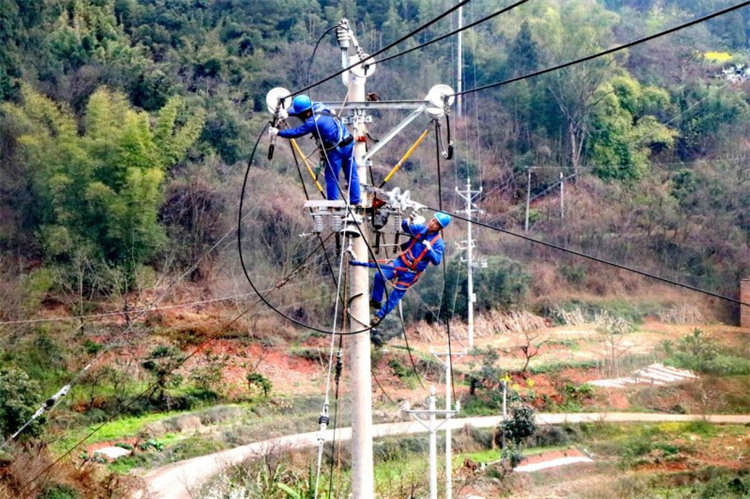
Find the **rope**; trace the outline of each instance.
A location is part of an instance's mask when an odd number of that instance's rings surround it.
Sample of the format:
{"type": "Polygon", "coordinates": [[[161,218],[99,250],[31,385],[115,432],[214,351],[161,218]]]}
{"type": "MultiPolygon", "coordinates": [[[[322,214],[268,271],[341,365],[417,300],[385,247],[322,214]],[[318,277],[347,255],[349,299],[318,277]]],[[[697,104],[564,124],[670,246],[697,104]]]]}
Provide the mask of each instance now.
{"type": "MultiPolygon", "coordinates": [[[[438,186],[438,197],[439,211],[443,211],[442,195],[441,166],[440,126],[438,120],[435,120],[436,134],[436,159],[438,186]]],[[[446,326],[448,346],[448,350],[451,379],[451,388],[453,395],[453,399],[456,400],[455,387],[453,380],[454,378],[453,373],[452,350],[450,325],[452,317],[446,321],[446,326]]],[[[442,258],[443,282],[443,291],[441,294],[441,300],[444,293],[447,273],[445,253],[442,258]]],[[[441,227],[441,238],[443,234],[443,230],[441,227]]]]}
{"type": "MultiPolygon", "coordinates": [[[[317,468],[314,497],[317,499],[319,482],[321,471],[324,442],[323,433],[329,421],[328,415],[329,411],[329,400],[331,380],[331,376],[333,368],[333,361],[336,335],[332,333],[331,340],[329,358],[329,365],[327,374],[323,408],[319,419],[320,433],[318,439],[318,455],[317,468]]],[[[347,282],[346,275],[348,272],[344,275],[345,249],[342,244],[340,251],[338,281],[339,284],[336,295],[340,298],[342,278],[343,273],[343,281],[347,282]]],[[[334,306],[334,319],[332,331],[335,333],[338,320],[338,308],[343,299],[337,299],[334,306]]]]}

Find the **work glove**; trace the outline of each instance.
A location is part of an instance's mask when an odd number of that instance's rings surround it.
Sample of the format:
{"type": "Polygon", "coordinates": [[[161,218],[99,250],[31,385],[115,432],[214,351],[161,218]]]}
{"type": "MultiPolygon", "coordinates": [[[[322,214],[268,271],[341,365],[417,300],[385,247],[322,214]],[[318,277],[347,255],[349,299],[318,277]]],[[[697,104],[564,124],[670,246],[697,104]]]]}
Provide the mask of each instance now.
{"type": "Polygon", "coordinates": [[[278,110],[277,116],[279,120],[284,120],[289,117],[287,110],[283,108],[282,108],[278,110]]]}
{"type": "Polygon", "coordinates": [[[432,245],[430,241],[429,240],[425,240],[423,244],[428,250],[432,250],[432,245]]]}
{"type": "Polygon", "coordinates": [[[275,127],[271,126],[270,128],[269,126],[268,132],[270,137],[274,137],[279,134],[279,129],[275,127]]]}

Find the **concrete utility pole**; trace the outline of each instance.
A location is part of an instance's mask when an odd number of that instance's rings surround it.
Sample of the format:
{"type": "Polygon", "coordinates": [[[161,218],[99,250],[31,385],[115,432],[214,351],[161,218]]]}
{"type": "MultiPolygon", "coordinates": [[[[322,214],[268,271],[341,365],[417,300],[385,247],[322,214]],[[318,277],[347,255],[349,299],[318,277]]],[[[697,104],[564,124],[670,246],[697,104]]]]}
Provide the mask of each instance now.
{"type": "Polygon", "coordinates": [[[560,173],[560,212],[561,220],[564,220],[564,175],[562,171],[560,173]]]}
{"type": "MultiPolygon", "coordinates": [[[[432,354],[445,366],[445,383],[446,387],[445,404],[445,409],[446,413],[451,412],[452,367],[452,356],[461,356],[466,355],[466,351],[451,354],[449,351],[443,352],[436,352],[432,351],[432,354]],[[445,361],[441,358],[445,356],[445,361]]],[[[445,499],[452,499],[452,438],[450,425],[446,425],[445,446],[445,464],[446,484],[445,499]]],[[[458,413],[460,406],[457,400],[455,414],[458,413]]]]}
{"type": "MultiPolygon", "coordinates": [[[[351,337],[350,357],[352,420],[351,450],[352,454],[352,491],[355,499],[374,498],[374,468],[372,446],[373,433],[372,426],[372,397],[370,336],[365,332],[351,337]]],[[[359,266],[351,266],[350,271],[349,309],[350,315],[349,331],[356,331],[368,328],[370,324],[368,301],[369,291],[368,268],[359,266]]],[[[360,184],[366,184],[367,178],[365,163],[366,144],[362,139],[366,136],[365,109],[354,106],[350,127],[355,141],[354,153],[358,168],[360,184]]],[[[343,78],[348,88],[347,101],[357,103],[365,101],[365,84],[368,73],[366,68],[359,66],[343,74],[343,78]]],[[[366,59],[360,50],[349,58],[348,53],[350,41],[354,40],[355,48],[358,48],[347,21],[343,19],[342,26],[336,31],[342,53],[342,65],[346,67],[366,59]]],[[[359,223],[362,237],[351,238],[352,248],[355,258],[360,261],[369,261],[366,224],[359,223]]],[[[363,196],[366,191],[362,188],[363,196]]]]}
{"type": "Polygon", "coordinates": [[[472,191],[470,178],[467,176],[467,184],[466,191],[459,191],[456,186],[456,191],[466,202],[466,209],[457,211],[467,214],[467,239],[460,242],[460,249],[466,251],[466,258],[461,260],[467,262],[467,302],[468,315],[467,319],[468,323],[468,344],[469,348],[473,348],[474,327],[473,314],[473,308],[476,301],[476,296],[473,291],[473,249],[476,243],[472,238],[472,213],[483,213],[483,211],[477,208],[473,201],[482,191],[482,187],[477,191],[472,191]]]}
{"type": "MultiPolygon", "coordinates": [[[[421,424],[429,433],[429,469],[430,499],[437,499],[438,495],[437,478],[437,446],[436,435],[441,426],[457,413],[458,409],[455,412],[449,409],[445,410],[436,410],[435,395],[435,387],[431,385],[430,392],[428,410],[419,410],[405,411],[409,414],[421,424]],[[439,414],[446,417],[437,424],[436,418],[439,414]],[[420,416],[428,416],[427,422],[420,416]]],[[[448,470],[448,476],[450,476],[450,470],[448,470]]]]}
{"type": "Polygon", "coordinates": [[[527,192],[525,212],[525,218],[524,231],[528,233],[529,227],[529,222],[530,200],[531,173],[532,168],[530,165],[528,168],[527,192]]]}
{"type": "Polygon", "coordinates": [[[458,29],[459,29],[457,41],[457,91],[458,95],[456,100],[457,108],[457,115],[460,119],[463,115],[462,108],[462,95],[461,95],[463,83],[463,67],[462,44],[462,31],[460,31],[463,26],[463,5],[458,10],[458,29]]]}

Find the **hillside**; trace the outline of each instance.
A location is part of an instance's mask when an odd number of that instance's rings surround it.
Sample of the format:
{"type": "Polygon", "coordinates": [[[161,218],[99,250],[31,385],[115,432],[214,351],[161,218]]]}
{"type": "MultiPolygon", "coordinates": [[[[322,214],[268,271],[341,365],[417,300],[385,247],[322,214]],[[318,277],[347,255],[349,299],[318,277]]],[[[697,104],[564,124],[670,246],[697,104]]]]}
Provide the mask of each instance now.
{"type": "MultiPolygon", "coordinates": [[[[281,138],[270,160],[266,95],[273,87],[304,90],[313,100],[340,103],[347,92],[339,78],[324,79],[339,69],[341,56],[333,27],[347,17],[361,47],[371,55],[414,31],[406,41],[378,56],[377,70],[366,82],[370,102],[421,101],[437,83],[458,88],[456,35],[419,47],[458,28],[457,12],[430,23],[456,4],[448,1],[214,0],[0,0],[0,434],[0,497],[98,497],[127,495],[139,480],[121,473],[139,465],[145,467],[299,429],[317,417],[337,343],[326,333],[349,317],[338,305],[342,242],[327,229],[317,237],[303,201],[321,198],[297,153],[281,138]],[[148,423],[197,414],[211,425],[254,413],[264,424],[240,429],[230,439],[190,437],[167,430],[149,437],[148,423]],[[118,440],[146,447],[126,464],[96,464],[90,444],[118,440]]],[[[442,369],[429,347],[444,348],[447,335],[469,355],[456,362],[456,392],[467,414],[497,414],[499,382],[510,383],[513,400],[539,412],[583,409],[747,413],[748,353],[744,330],[739,329],[739,281],[750,276],[750,87],[749,78],[750,8],[741,8],[623,50],[541,74],[536,73],[649,36],[734,5],[731,1],[528,0],[502,13],[494,0],[472,0],[463,7],[463,25],[479,23],[462,34],[461,100],[436,121],[421,115],[376,154],[367,169],[367,183],[378,185],[398,162],[401,168],[385,188],[409,190],[412,200],[455,216],[443,233],[445,265],[428,269],[403,300],[403,325],[393,311],[372,335],[377,412],[385,419],[402,402],[419,403],[422,384],[440,382],[442,369]],[[700,376],[667,389],[605,390],[589,382],[629,376],[659,362],[700,376]],[[469,181],[478,192],[474,202],[483,212],[473,225],[476,348],[467,348],[468,287],[462,191],[469,181]],[[423,130],[428,138],[404,158],[423,130]]],[[[408,114],[402,109],[371,109],[365,144],[371,151],[408,114]]],[[[717,476],[745,481],[730,465],[711,475],[700,458],[689,476],[708,487],[717,476]]],[[[305,465],[294,462],[286,484],[303,489],[305,465]]],[[[299,138],[300,151],[318,168],[314,141],[299,138]]],[[[395,240],[390,221],[378,257],[390,256],[395,240]]],[[[345,419],[349,386],[340,385],[345,419]]],[[[481,434],[475,450],[493,439],[481,434]]],[[[534,447],[531,436],[517,448],[534,447]]]]}

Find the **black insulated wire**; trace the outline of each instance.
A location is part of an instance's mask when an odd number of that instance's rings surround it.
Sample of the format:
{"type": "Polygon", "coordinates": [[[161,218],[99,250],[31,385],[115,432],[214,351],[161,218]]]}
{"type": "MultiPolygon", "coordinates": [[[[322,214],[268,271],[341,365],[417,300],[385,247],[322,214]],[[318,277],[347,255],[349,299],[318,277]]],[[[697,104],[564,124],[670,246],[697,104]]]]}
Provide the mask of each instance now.
{"type": "MultiPolygon", "coordinates": [[[[470,0],[462,0],[462,1],[436,17],[383,48],[370,55],[369,58],[375,57],[387,51],[434,24],[470,2],[470,0]]],[[[311,84],[291,94],[293,97],[306,91],[322,84],[348,71],[361,64],[361,62],[357,62],[313,84],[311,84]]]]}
{"type": "MultiPolygon", "coordinates": [[[[744,306],[750,306],[750,303],[745,303],[740,300],[706,290],[687,284],[672,280],[641,270],[621,264],[603,259],[581,252],[550,243],[517,233],[506,229],[476,220],[467,218],[457,214],[446,212],[454,218],[499,232],[507,234],[527,241],[593,261],[617,268],[662,282],[683,288],[732,303],[744,306]]],[[[427,208],[434,210],[434,208],[427,208]]]]}
{"type": "Polygon", "coordinates": [[[562,69],[593,60],[597,58],[617,52],[687,28],[747,6],[750,5],[750,1],[746,1],[736,5],[693,20],[658,33],[644,37],[634,41],[562,64],[506,80],[478,87],[453,94],[453,96],[465,95],[476,92],[505,85],[562,69]]]}
{"type": "MultiPolygon", "coordinates": [[[[439,120],[435,120],[436,126],[436,163],[438,186],[438,199],[439,211],[443,212],[442,193],[441,154],[440,133],[440,125],[439,120]]],[[[451,379],[451,390],[453,395],[453,399],[457,401],[455,390],[453,371],[451,336],[450,322],[451,318],[447,318],[446,323],[446,328],[448,347],[449,360],[451,379]]],[[[445,292],[445,285],[447,278],[447,270],[445,254],[442,259],[443,281],[443,291],[441,297],[445,292]]],[[[443,230],[441,227],[441,239],[443,236],[443,230]]]]}
{"type": "Polygon", "coordinates": [[[249,273],[242,249],[242,224],[243,212],[250,171],[258,146],[270,123],[268,121],[258,136],[250,156],[248,160],[241,193],[238,214],[237,239],[239,256],[242,269],[247,281],[263,303],[278,315],[301,327],[326,334],[349,335],[358,334],[369,331],[372,327],[366,327],[359,330],[345,332],[341,331],[337,332],[304,323],[280,310],[272,304],[270,302],[256,285],[249,273]]]}
{"type": "Polygon", "coordinates": [[[376,64],[379,64],[421,49],[450,37],[463,31],[485,22],[495,17],[511,10],[525,3],[530,0],[521,0],[506,7],[479,20],[448,33],[439,37],[417,46],[411,48],[390,56],[375,61],[376,64]]]}

